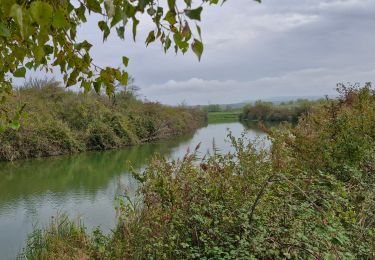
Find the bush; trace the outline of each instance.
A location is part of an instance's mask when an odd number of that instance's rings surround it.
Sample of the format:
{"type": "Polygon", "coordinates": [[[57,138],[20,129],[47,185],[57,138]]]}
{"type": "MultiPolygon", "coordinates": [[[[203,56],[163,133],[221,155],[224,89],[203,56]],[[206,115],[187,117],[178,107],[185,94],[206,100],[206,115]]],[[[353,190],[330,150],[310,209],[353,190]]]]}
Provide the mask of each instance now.
{"type": "Polygon", "coordinates": [[[86,147],[90,150],[104,150],[116,148],[121,146],[121,139],[118,137],[110,126],[100,121],[95,121],[91,123],[90,123],[88,127],[86,141],[86,147]]]}
{"type": "Polygon", "coordinates": [[[296,101],[292,101],[288,103],[283,103],[276,105],[271,102],[267,102],[259,101],[252,105],[250,104],[244,107],[240,117],[241,120],[271,121],[280,122],[284,121],[293,122],[297,122],[298,118],[309,113],[312,109],[314,107],[322,105],[326,101],[322,100],[312,101],[301,99],[296,101]]]}
{"type": "Polygon", "coordinates": [[[125,92],[117,93],[116,98],[111,100],[105,96],[101,96],[94,93],[84,94],[65,90],[55,81],[32,81],[19,90],[9,104],[10,108],[25,104],[25,113],[21,123],[23,127],[18,131],[9,129],[4,132],[0,132],[0,160],[12,160],[72,153],[88,150],[100,150],[111,149],[172,136],[196,129],[204,123],[203,113],[192,109],[168,107],[157,103],[144,103],[136,99],[132,93],[125,92]]]}
{"type": "Polygon", "coordinates": [[[28,122],[27,127],[23,126],[17,131],[10,129],[6,130],[4,133],[0,134],[0,139],[1,143],[0,148],[0,160],[8,160],[23,159],[35,157],[53,156],[54,155],[75,153],[84,150],[84,145],[77,140],[67,125],[59,120],[47,119],[42,122],[28,122]]]}

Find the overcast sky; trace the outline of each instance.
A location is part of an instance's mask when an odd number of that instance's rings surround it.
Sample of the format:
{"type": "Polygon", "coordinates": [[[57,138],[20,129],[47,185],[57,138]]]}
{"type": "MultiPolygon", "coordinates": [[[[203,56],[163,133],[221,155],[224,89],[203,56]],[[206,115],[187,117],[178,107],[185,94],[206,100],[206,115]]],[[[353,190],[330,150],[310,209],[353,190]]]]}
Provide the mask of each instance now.
{"type": "Polygon", "coordinates": [[[184,101],[188,104],[231,103],[277,96],[300,96],[333,94],[336,82],[359,82],[374,81],[375,74],[375,0],[264,0],[261,5],[251,0],[229,0],[222,6],[206,6],[203,11],[201,25],[205,50],[200,63],[192,52],[176,55],[171,51],[165,55],[159,42],[145,47],[144,42],[147,33],[153,27],[149,21],[141,21],[136,44],[129,39],[124,42],[113,36],[103,44],[95,21],[91,21],[81,29],[81,39],[87,39],[95,44],[92,52],[95,62],[101,65],[120,66],[122,55],[130,57],[129,73],[135,77],[136,83],[141,89],[141,96],[169,104],[178,104],[184,101]]]}

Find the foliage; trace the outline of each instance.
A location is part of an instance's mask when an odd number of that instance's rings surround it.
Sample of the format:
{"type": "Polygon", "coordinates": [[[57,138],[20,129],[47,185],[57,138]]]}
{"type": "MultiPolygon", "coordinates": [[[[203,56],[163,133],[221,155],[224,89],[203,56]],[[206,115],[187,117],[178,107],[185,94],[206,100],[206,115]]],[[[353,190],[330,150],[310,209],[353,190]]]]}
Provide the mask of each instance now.
{"type": "Polygon", "coordinates": [[[241,120],[271,121],[280,122],[285,121],[296,122],[301,115],[306,114],[314,107],[312,106],[318,106],[325,102],[322,100],[312,101],[303,99],[300,99],[296,101],[291,101],[287,103],[281,103],[278,105],[274,104],[271,102],[256,101],[254,104],[250,104],[244,107],[241,116],[241,120]]]}
{"type": "Polygon", "coordinates": [[[233,112],[239,110],[235,108],[234,109],[233,105],[215,104],[211,104],[209,105],[197,106],[205,112],[233,112]]]}
{"type": "Polygon", "coordinates": [[[221,112],[222,110],[221,106],[218,104],[209,104],[211,105],[203,106],[201,109],[206,112],[221,112]]]}
{"type": "Polygon", "coordinates": [[[70,259],[79,255],[80,259],[86,259],[87,257],[84,252],[86,248],[89,248],[90,242],[86,235],[84,226],[79,222],[77,223],[69,221],[68,217],[63,214],[52,219],[47,232],[45,230],[35,229],[28,237],[28,246],[26,251],[18,258],[33,259],[49,259],[53,258],[60,259],[70,259]],[[66,243],[71,243],[77,245],[83,249],[81,250],[77,250],[67,251],[62,245],[66,243]],[[38,254],[38,258],[34,257],[38,254]],[[55,252],[52,255],[51,252],[55,252]]]}
{"type": "Polygon", "coordinates": [[[177,135],[198,128],[205,120],[204,113],[193,109],[169,107],[154,103],[143,103],[132,94],[125,91],[117,93],[115,102],[107,97],[98,95],[94,93],[83,94],[65,90],[55,81],[33,81],[17,91],[17,95],[7,104],[15,107],[20,103],[27,104],[24,108],[25,117],[21,119],[21,127],[17,130],[9,128],[0,133],[0,160],[12,160],[72,153],[87,150],[106,150],[177,135]]]}
{"type": "MultiPolygon", "coordinates": [[[[81,0],[77,1],[67,0],[0,0],[0,101],[3,102],[2,98],[11,94],[11,77],[25,77],[27,70],[40,69],[50,72],[57,66],[63,75],[66,86],[79,85],[87,92],[94,88],[98,94],[103,87],[108,96],[112,96],[116,84],[127,85],[128,75],[124,68],[128,65],[129,60],[126,56],[122,57],[123,68],[101,67],[93,63],[90,51],[92,44],[84,39],[80,41],[77,32],[80,26],[86,23],[90,15],[98,13],[98,28],[105,41],[114,31],[121,40],[126,38],[126,29],[131,29],[132,37],[135,41],[138,26],[141,20],[151,20],[155,26],[148,34],[145,43],[147,45],[159,39],[165,52],[173,46],[176,53],[180,51],[185,54],[190,46],[192,50],[200,59],[203,52],[203,46],[200,27],[196,23],[200,21],[204,4],[217,5],[219,0],[202,0],[195,2],[188,0],[181,1],[171,0],[161,2],[154,0],[138,0],[134,1],[122,0],[81,0]],[[192,29],[192,21],[197,25],[192,29]]],[[[8,127],[8,121],[19,123],[16,114],[13,119],[7,112],[2,109],[0,116],[2,120],[1,124],[8,127]]]]}
{"type": "MultiPolygon", "coordinates": [[[[83,254],[89,258],[108,259],[152,258],[157,259],[189,259],[193,258],[220,259],[373,259],[375,250],[375,188],[374,169],[375,125],[375,92],[368,83],[364,88],[339,86],[340,100],[334,100],[302,117],[297,126],[293,127],[289,124],[277,129],[266,129],[273,146],[263,148],[258,142],[236,139],[229,135],[236,152],[232,154],[214,154],[198,163],[196,150],[184,156],[181,160],[167,161],[163,158],[155,158],[143,173],[134,174],[140,183],[137,199],[118,200],[119,223],[113,234],[104,237],[98,230],[93,236],[85,235],[88,246],[68,239],[58,240],[59,236],[45,235],[41,237],[45,247],[50,249],[43,255],[46,259],[59,258],[58,252],[71,252],[70,258],[80,259],[83,254]]],[[[40,253],[32,253],[26,256],[30,259],[42,257],[40,253]]],[[[36,244],[30,239],[26,252],[36,244]]]]}
{"type": "Polygon", "coordinates": [[[240,113],[241,113],[238,109],[237,111],[233,110],[232,111],[222,112],[209,112],[208,115],[208,122],[211,123],[233,122],[235,122],[239,120],[240,118],[240,113]]]}

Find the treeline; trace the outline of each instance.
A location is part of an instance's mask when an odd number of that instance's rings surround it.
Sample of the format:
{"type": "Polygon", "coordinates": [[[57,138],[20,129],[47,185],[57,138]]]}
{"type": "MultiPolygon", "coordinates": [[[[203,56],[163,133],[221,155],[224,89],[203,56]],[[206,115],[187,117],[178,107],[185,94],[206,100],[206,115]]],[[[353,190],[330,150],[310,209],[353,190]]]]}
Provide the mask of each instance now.
{"type": "Polygon", "coordinates": [[[300,118],[296,125],[286,124],[274,129],[264,129],[272,142],[272,147],[263,149],[253,141],[231,138],[235,153],[223,155],[217,153],[197,164],[197,153],[188,154],[181,160],[169,162],[162,158],[155,158],[143,173],[133,175],[139,182],[139,198],[118,201],[119,222],[113,233],[106,235],[97,230],[91,235],[87,234],[83,227],[72,223],[63,218],[56,218],[47,230],[36,230],[30,235],[27,246],[20,256],[29,259],[194,259],[375,259],[375,253],[375,99],[375,91],[368,85],[362,88],[340,86],[339,90],[341,94],[338,100],[330,101],[300,118]]]}
{"type": "Polygon", "coordinates": [[[269,121],[280,122],[285,121],[296,122],[301,115],[306,114],[310,111],[313,106],[320,105],[326,101],[322,99],[313,101],[305,99],[300,99],[295,101],[283,102],[279,104],[275,104],[271,102],[257,101],[253,104],[249,104],[244,107],[242,112],[240,115],[240,120],[246,120],[269,121]]]}
{"type": "Polygon", "coordinates": [[[230,112],[239,110],[230,105],[229,105],[211,104],[210,105],[206,105],[198,106],[202,111],[210,113],[211,112],[230,112]]]}
{"type": "Polygon", "coordinates": [[[196,109],[166,106],[156,103],[139,101],[132,92],[126,91],[118,92],[113,99],[93,93],[85,94],[65,90],[58,82],[50,81],[33,81],[16,91],[16,95],[8,105],[14,108],[25,103],[24,114],[21,120],[21,126],[19,130],[8,129],[0,133],[0,160],[12,160],[74,153],[89,150],[102,150],[111,149],[178,135],[197,128],[206,121],[206,114],[196,109]]]}

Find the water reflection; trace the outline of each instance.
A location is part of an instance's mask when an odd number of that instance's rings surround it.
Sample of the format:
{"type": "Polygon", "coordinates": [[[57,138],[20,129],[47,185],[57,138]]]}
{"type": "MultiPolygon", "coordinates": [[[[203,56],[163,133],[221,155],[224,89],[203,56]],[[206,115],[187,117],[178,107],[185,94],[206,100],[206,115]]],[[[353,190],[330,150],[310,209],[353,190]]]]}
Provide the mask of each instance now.
{"type": "Polygon", "coordinates": [[[235,136],[240,136],[244,130],[247,136],[252,137],[263,134],[257,125],[247,124],[243,125],[238,122],[211,124],[198,130],[193,134],[157,143],[104,152],[92,152],[69,156],[65,156],[19,161],[11,163],[0,163],[0,246],[1,258],[9,259],[15,256],[23,246],[27,235],[32,229],[34,224],[45,225],[59,211],[67,212],[72,218],[81,218],[89,230],[99,225],[105,231],[109,231],[116,224],[116,216],[113,201],[115,195],[123,192],[121,183],[129,187],[136,187],[135,182],[128,173],[131,166],[137,169],[143,168],[156,153],[172,158],[182,157],[188,149],[193,150],[197,144],[201,143],[200,155],[213,151],[213,142],[220,151],[226,152],[232,149],[226,138],[229,129],[235,136]]]}

